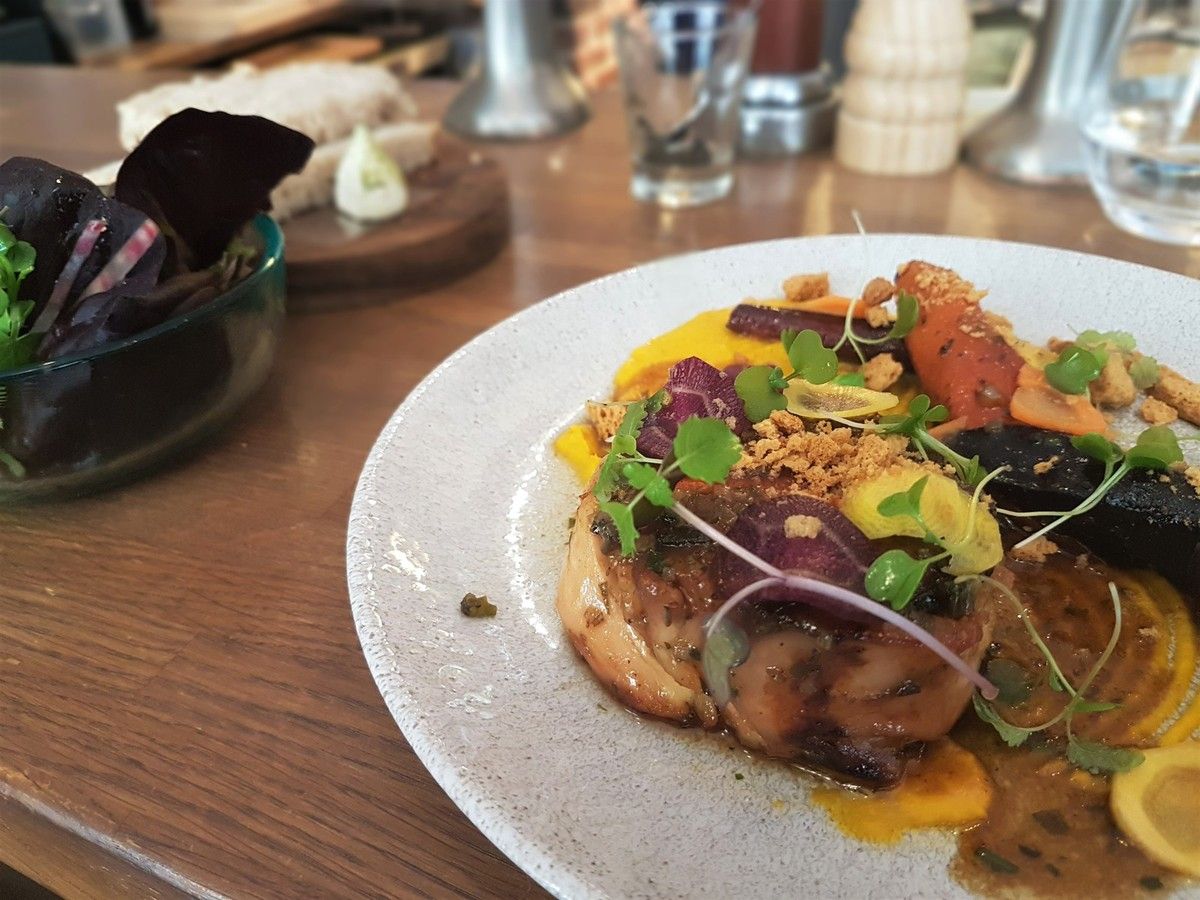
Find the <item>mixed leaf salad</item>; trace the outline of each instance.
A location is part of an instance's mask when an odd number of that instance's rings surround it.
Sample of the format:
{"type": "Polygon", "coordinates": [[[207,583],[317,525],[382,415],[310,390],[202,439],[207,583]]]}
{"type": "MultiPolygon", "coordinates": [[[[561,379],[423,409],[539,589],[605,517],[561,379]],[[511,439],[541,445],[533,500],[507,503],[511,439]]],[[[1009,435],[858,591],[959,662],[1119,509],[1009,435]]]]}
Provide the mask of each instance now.
{"type": "Polygon", "coordinates": [[[269,192],[285,175],[301,170],[314,146],[308,137],[263,118],[187,109],[161,122],[123,162],[111,195],[79,175],[40,159],[14,157],[0,166],[0,371],[75,355],[139,333],[209,302],[248,271],[255,250],[236,239],[256,213],[269,209],[269,192]]]}
{"type": "MultiPolygon", "coordinates": [[[[269,192],[287,175],[303,168],[314,146],[307,136],[261,117],[186,109],[161,122],[123,162],[114,185],[101,188],[82,176],[41,159],[14,157],[0,165],[0,379],[15,369],[87,355],[208,305],[253,271],[263,243],[250,223],[256,214],[270,209],[269,192]]],[[[229,375],[230,355],[219,333],[199,327],[186,352],[178,345],[160,359],[114,360],[67,370],[33,387],[34,372],[16,377],[0,397],[0,461],[11,478],[84,465],[120,445],[130,447],[163,427],[157,412],[172,413],[229,375]],[[124,398],[138,395],[142,417],[134,422],[124,398]]]]}

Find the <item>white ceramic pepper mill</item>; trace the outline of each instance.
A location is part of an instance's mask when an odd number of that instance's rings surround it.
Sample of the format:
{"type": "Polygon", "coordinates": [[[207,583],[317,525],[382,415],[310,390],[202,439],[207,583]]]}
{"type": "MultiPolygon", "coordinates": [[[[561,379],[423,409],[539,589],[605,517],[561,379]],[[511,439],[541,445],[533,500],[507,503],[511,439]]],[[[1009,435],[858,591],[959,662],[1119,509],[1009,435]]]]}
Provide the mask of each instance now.
{"type": "Polygon", "coordinates": [[[871,174],[907,175],[930,174],[949,168],[957,158],[960,140],[960,122],[965,93],[965,74],[972,23],[966,0],[861,0],[844,46],[848,75],[844,81],[835,142],[835,158],[845,167],[871,174]]]}

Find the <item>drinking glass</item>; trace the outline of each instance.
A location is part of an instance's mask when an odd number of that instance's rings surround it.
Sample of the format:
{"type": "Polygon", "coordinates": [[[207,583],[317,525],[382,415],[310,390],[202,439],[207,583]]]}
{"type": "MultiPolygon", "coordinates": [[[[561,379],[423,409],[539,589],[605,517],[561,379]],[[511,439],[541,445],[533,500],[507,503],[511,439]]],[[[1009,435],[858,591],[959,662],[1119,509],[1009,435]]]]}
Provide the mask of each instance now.
{"type": "Polygon", "coordinates": [[[1101,60],[1082,112],[1081,124],[1091,185],[1106,213],[1116,225],[1142,237],[1178,244],[1200,246],[1200,3],[1193,0],[1124,0],[1118,28],[1101,60]]]}
{"type": "Polygon", "coordinates": [[[615,42],[625,103],[633,169],[631,191],[635,198],[675,209],[714,201],[727,195],[733,185],[733,166],[739,126],[739,104],[754,38],[755,16],[751,10],[734,8],[720,2],[650,3],[614,24],[615,42]]]}

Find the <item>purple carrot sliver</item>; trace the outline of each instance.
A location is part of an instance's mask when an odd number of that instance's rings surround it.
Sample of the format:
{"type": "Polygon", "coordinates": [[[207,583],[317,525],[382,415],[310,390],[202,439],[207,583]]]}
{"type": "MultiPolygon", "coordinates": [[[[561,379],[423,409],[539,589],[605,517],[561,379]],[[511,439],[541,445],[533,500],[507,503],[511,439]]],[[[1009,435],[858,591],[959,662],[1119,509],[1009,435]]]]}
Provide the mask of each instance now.
{"type": "MultiPolygon", "coordinates": [[[[844,324],[843,317],[791,309],[739,303],[731,312],[727,327],[734,332],[774,340],[779,339],[785,330],[800,331],[808,329],[816,331],[827,348],[835,346],[842,337],[844,324]]],[[[902,340],[889,340],[882,343],[862,345],[863,354],[869,358],[885,352],[890,353],[900,362],[907,363],[909,354],[902,340]]],[[[872,340],[884,337],[889,329],[870,326],[856,319],[853,328],[856,336],[872,340]]],[[[839,357],[848,361],[858,361],[853,349],[847,341],[838,350],[839,357]]]]}
{"type": "Polygon", "coordinates": [[[742,435],[750,432],[751,424],[746,417],[743,404],[735,389],[734,378],[696,357],[690,357],[677,363],[670,369],[665,390],[666,398],[661,408],[647,416],[638,439],[638,448],[641,453],[654,458],[664,458],[671,451],[674,438],[680,424],[692,417],[715,418],[726,422],[735,434],[742,435]]]}

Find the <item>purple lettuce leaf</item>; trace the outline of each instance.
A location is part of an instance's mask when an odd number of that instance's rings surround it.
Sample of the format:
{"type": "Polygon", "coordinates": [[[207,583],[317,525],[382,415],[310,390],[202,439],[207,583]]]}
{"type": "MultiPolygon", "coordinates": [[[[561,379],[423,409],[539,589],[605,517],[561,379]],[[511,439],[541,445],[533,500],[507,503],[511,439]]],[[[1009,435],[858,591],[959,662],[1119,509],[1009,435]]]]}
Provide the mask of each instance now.
{"type": "Polygon", "coordinates": [[[677,363],[669,370],[664,402],[658,410],[648,415],[638,436],[638,449],[644,455],[655,458],[664,458],[671,453],[674,439],[680,424],[692,417],[715,418],[725,421],[736,435],[742,436],[751,430],[751,424],[745,414],[743,404],[734,387],[735,378],[696,357],[690,357],[677,363]]]}
{"type": "Polygon", "coordinates": [[[22,286],[21,298],[34,301],[33,311],[27,321],[31,323],[39,320],[82,232],[89,222],[99,220],[104,228],[62,295],[57,300],[53,317],[70,308],[82,292],[147,220],[145,213],[103,195],[97,187],[80,175],[38,159],[14,157],[0,165],[0,208],[5,208],[4,221],[20,240],[27,241],[35,248],[37,255],[35,267],[22,286]]]}
{"type": "Polygon", "coordinates": [[[169,117],[156,126],[126,158],[118,173],[114,196],[151,216],[171,239],[169,271],[204,269],[218,260],[237,232],[259,212],[270,211],[270,193],[286,175],[303,169],[315,144],[301,133],[258,116],[242,116],[188,108],[169,117]]]}

